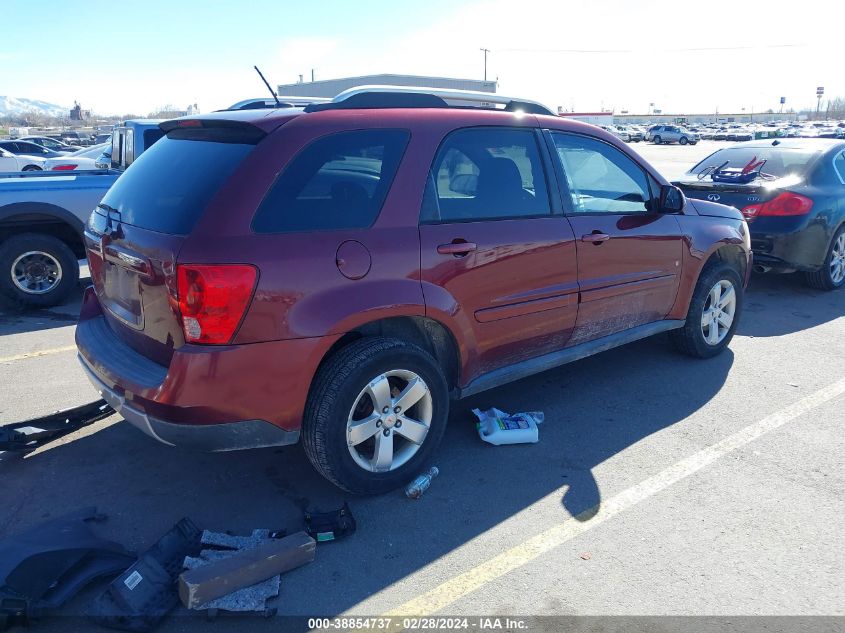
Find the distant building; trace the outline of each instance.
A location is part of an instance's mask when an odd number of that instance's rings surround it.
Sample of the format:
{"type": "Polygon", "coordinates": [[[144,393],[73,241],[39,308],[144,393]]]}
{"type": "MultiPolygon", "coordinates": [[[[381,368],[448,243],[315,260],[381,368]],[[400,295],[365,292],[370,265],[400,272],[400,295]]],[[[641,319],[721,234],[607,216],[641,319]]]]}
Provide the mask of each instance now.
{"type": "Polygon", "coordinates": [[[351,77],[278,85],[278,94],[282,96],[299,96],[326,97],[331,98],[348,89],[368,85],[385,85],[427,87],[445,89],[456,89],[495,93],[498,82],[468,79],[437,77],[389,74],[375,74],[355,77],[351,77]]]}
{"type": "Polygon", "coordinates": [[[666,114],[662,113],[616,115],[615,122],[621,124],[636,124],[645,123],[660,124],[683,123],[693,124],[712,123],[763,123],[771,121],[783,121],[795,119],[795,113],[753,113],[747,112],[733,113],[666,114]]]}
{"type": "Polygon", "coordinates": [[[595,125],[612,125],[614,122],[614,114],[611,112],[565,112],[558,108],[558,116],[569,118],[579,121],[595,125]]]}
{"type": "Polygon", "coordinates": [[[81,106],[75,100],[74,107],[70,110],[69,115],[70,120],[75,121],[83,121],[91,116],[90,110],[82,110],[81,106]]]}

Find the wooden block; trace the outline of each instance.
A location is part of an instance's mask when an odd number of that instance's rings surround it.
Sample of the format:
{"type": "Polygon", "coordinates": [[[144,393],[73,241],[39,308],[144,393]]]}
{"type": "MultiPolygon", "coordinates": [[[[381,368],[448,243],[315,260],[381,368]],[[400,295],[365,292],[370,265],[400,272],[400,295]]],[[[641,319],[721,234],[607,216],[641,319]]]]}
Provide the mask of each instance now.
{"type": "Polygon", "coordinates": [[[306,532],[299,532],[280,539],[271,539],[257,547],[238,551],[228,558],[210,563],[201,567],[183,572],[179,577],[179,597],[186,608],[195,608],[239,589],[253,585],[272,577],[313,561],[315,554],[316,543],[306,532]]]}

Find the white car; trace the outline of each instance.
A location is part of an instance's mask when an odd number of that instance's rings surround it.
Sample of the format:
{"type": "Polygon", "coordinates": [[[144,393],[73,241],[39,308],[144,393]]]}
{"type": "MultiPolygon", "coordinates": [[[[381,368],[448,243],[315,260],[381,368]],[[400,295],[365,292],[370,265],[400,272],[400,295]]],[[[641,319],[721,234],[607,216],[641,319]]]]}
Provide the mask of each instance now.
{"type": "Polygon", "coordinates": [[[0,172],[35,171],[42,170],[46,159],[40,157],[25,155],[17,155],[0,148],[0,172]]]}
{"type": "Polygon", "coordinates": [[[43,169],[48,170],[63,171],[76,170],[76,171],[97,169],[95,162],[105,149],[112,144],[109,142],[85,148],[64,156],[47,159],[44,164],[43,169]]]}

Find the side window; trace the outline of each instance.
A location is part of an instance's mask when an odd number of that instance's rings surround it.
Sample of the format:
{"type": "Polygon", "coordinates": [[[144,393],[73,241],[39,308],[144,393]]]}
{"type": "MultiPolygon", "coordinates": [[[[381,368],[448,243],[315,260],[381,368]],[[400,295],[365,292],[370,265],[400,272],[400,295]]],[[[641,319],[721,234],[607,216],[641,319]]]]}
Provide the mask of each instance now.
{"type": "Polygon", "coordinates": [[[585,136],[553,132],[552,135],[571,198],[571,213],[608,213],[613,214],[643,212],[650,211],[652,198],[645,171],[633,160],[611,145],[585,136]]]}
{"type": "Polygon", "coordinates": [[[834,167],[838,174],[839,179],[842,184],[845,184],[845,150],[836,156],[834,160],[834,167]]]}
{"type": "Polygon", "coordinates": [[[343,132],[329,135],[314,141],[295,157],[276,181],[256,212],[252,225],[254,232],[263,233],[362,228],[370,226],[377,218],[392,183],[409,138],[408,131],[380,129],[343,132]]]}
{"type": "Polygon", "coordinates": [[[421,218],[421,223],[456,222],[544,216],[551,213],[546,181],[534,131],[529,129],[491,128],[468,128],[450,134],[443,142],[435,157],[425,194],[421,218]]]}
{"type": "Polygon", "coordinates": [[[134,136],[134,128],[127,128],[124,141],[124,156],[125,158],[124,163],[127,168],[133,161],[135,157],[134,136]]]}

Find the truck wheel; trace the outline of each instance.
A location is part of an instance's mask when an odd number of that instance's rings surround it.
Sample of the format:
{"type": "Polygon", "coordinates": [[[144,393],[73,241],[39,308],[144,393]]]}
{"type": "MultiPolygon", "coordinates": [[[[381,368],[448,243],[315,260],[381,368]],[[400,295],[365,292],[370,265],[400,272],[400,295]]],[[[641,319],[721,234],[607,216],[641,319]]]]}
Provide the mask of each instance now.
{"type": "Polygon", "coordinates": [[[688,141],[687,137],[683,136],[681,138],[680,136],[679,143],[681,145],[685,145],[690,141],[688,141]]]}
{"type": "Polygon", "coordinates": [[[653,143],[658,145],[661,144],[661,138],[659,135],[653,137],[653,143]]]}
{"type": "Polygon", "coordinates": [[[739,321],[744,297],[742,282],[739,274],[729,263],[718,261],[707,266],[700,276],[691,300],[685,324],[682,328],[670,331],[670,338],[677,349],[686,354],[700,358],[709,358],[721,353],[731,340],[739,321]]]}
{"type": "Polygon", "coordinates": [[[52,306],[62,302],[76,285],[79,278],[79,268],[77,259],[69,247],[62,241],[50,235],[31,233],[26,233],[11,237],[0,245],[0,294],[18,305],[40,308],[52,306]]]}
{"type": "Polygon", "coordinates": [[[400,487],[416,476],[435,450],[443,435],[449,414],[449,392],[443,371],[431,355],[416,346],[394,338],[368,337],[355,342],[328,359],[316,374],[306,406],[302,434],[306,454],[316,469],[337,486],[349,492],[361,494],[380,494],[400,487]]]}
{"type": "Polygon", "coordinates": [[[827,253],[823,266],[817,271],[805,273],[806,282],[811,287],[822,290],[835,290],[845,285],[845,226],[842,226],[835,234],[827,253]]]}

